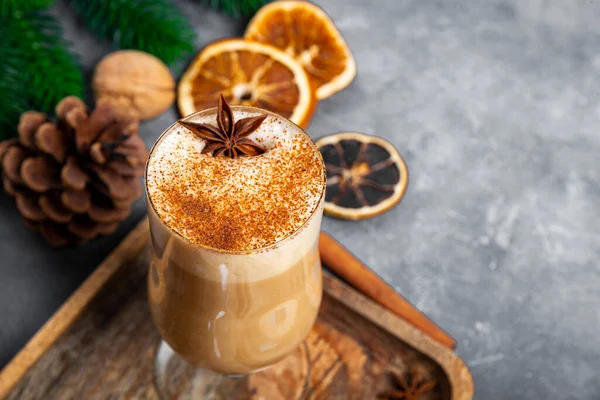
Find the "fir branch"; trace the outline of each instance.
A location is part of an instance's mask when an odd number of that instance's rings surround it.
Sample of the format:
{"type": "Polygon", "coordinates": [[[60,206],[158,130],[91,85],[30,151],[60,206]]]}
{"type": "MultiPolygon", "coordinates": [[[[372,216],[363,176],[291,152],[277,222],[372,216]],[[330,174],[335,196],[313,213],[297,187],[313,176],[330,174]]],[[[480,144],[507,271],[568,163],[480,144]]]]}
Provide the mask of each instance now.
{"type": "Polygon", "coordinates": [[[262,6],[270,2],[270,0],[201,0],[202,3],[208,5],[212,8],[223,12],[233,17],[239,18],[240,17],[250,17],[256,13],[262,6]]]}
{"type": "Polygon", "coordinates": [[[66,42],[62,37],[62,27],[54,17],[44,12],[32,12],[24,14],[22,18],[9,19],[8,23],[13,25],[12,32],[21,34],[12,38],[12,44],[19,52],[24,63],[21,67],[21,72],[26,78],[26,82],[30,90],[29,99],[36,109],[46,112],[51,112],[56,104],[64,97],[68,95],[83,96],[84,92],[83,77],[80,66],[74,56],[68,51],[66,42]]]}
{"type": "Polygon", "coordinates": [[[20,76],[19,71],[19,54],[9,45],[7,30],[5,24],[0,24],[0,57],[1,61],[0,66],[0,105],[0,141],[15,135],[18,121],[21,112],[27,109],[27,88],[20,76]]]}
{"type": "Polygon", "coordinates": [[[83,75],[75,57],[68,51],[66,41],[62,39],[62,28],[56,19],[44,11],[22,12],[0,17],[0,57],[2,61],[0,68],[0,92],[5,96],[0,102],[0,121],[2,128],[0,135],[6,137],[14,134],[20,113],[29,109],[52,113],[57,102],[67,95],[83,96],[84,92],[83,75]]]}
{"type": "Polygon", "coordinates": [[[15,13],[21,12],[25,12],[47,8],[54,3],[55,0],[0,0],[0,16],[7,17],[15,13]]]}
{"type": "Polygon", "coordinates": [[[90,31],[92,31],[98,38],[110,40],[115,48],[137,49],[151,53],[169,64],[185,56],[194,50],[195,32],[186,18],[177,7],[166,0],[70,0],[71,5],[90,31]]]}

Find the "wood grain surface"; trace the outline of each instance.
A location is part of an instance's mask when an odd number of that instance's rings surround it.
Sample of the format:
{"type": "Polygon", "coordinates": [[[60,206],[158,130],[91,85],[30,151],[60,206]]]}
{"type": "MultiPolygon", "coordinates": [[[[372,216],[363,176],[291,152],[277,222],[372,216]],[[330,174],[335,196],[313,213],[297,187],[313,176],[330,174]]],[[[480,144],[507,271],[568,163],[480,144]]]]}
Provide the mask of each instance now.
{"type": "MultiPolygon", "coordinates": [[[[158,399],[152,381],[153,356],[160,338],[152,322],[147,304],[145,278],[149,255],[147,221],[142,221],[139,225],[0,374],[0,398],[19,399],[158,399]]],[[[318,320],[307,340],[311,363],[310,384],[307,397],[313,399],[374,398],[380,393],[394,387],[391,372],[404,376],[417,371],[423,381],[435,380],[434,389],[420,396],[419,400],[449,399],[468,400],[474,395],[472,378],[464,363],[450,350],[388,311],[336,279],[324,275],[324,296],[318,320]]]]}

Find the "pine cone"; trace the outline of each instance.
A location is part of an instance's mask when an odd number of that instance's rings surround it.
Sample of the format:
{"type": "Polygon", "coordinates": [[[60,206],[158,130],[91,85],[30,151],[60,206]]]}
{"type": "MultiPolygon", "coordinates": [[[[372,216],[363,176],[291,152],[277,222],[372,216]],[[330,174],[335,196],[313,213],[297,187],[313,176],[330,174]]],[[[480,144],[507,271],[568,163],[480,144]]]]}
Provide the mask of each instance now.
{"type": "Polygon", "coordinates": [[[138,120],[127,110],[123,110],[106,101],[99,101],[95,110],[89,115],[84,103],[77,97],[70,96],[63,99],[56,107],[57,122],[51,122],[44,113],[29,111],[22,114],[18,128],[19,138],[0,142],[0,166],[4,191],[15,197],[17,208],[24,218],[27,226],[40,232],[52,246],[61,246],[89,240],[99,235],[112,233],[116,230],[117,224],[130,214],[131,205],[142,193],[142,187],[139,179],[143,174],[148,151],[138,134],[138,120]]]}

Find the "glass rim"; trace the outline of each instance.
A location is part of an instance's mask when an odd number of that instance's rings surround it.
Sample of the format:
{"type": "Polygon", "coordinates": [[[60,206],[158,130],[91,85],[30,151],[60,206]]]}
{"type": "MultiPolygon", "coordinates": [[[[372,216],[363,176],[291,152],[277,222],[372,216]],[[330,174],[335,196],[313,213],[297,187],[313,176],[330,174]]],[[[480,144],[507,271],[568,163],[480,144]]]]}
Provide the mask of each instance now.
{"type": "Polygon", "coordinates": [[[247,111],[259,113],[265,113],[275,117],[286,121],[297,128],[299,132],[307,138],[309,144],[318,158],[321,162],[321,166],[323,181],[321,186],[322,190],[317,205],[299,228],[283,238],[270,245],[254,249],[238,250],[230,250],[217,248],[198,243],[193,242],[175,230],[159,215],[148,191],[147,178],[150,160],[155,150],[167,134],[169,134],[177,123],[182,120],[186,121],[202,114],[208,114],[212,113],[217,114],[217,107],[210,108],[203,110],[197,111],[177,120],[162,132],[153,145],[148,154],[144,172],[144,189],[146,196],[146,201],[157,218],[169,231],[194,248],[200,249],[214,253],[234,255],[246,255],[262,253],[277,248],[283,243],[295,237],[303,230],[307,227],[317,213],[322,207],[324,200],[326,188],[326,169],[324,161],[320,152],[315,143],[305,130],[287,118],[273,112],[256,107],[236,105],[230,105],[232,111],[247,111]]]}

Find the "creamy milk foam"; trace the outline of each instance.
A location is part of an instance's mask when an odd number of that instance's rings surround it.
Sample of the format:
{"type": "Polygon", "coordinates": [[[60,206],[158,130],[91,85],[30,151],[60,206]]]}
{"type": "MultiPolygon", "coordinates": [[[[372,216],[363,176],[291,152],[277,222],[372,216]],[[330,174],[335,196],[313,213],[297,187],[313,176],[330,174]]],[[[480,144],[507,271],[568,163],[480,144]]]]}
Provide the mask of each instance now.
{"type": "MultiPolygon", "coordinates": [[[[322,159],[311,140],[301,129],[281,117],[270,113],[257,132],[249,136],[266,149],[263,155],[233,159],[200,154],[206,142],[176,124],[164,134],[151,153],[147,168],[148,206],[153,248],[148,284],[151,310],[160,333],[176,352],[195,365],[225,373],[247,373],[272,364],[292,351],[305,337],[317,316],[322,291],[318,239],[323,207],[325,176],[322,159]]],[[[215,124],[215,111],[196,114],[191,120],[215,124]]],[[[254,109],[240,110],[233,106],[235,120],[259,113],[254,109]]]]}
{"type": "MultiPolygon", "coordinates": [[[[308,136],[291,122],[271,114],[250,137],[266,149],[265,155],[235,159],[200,154],[206,142],[181,126],[175,124],[160,140],[151,153],[147,171],[147,191],[154,210],[165,225],[193,244],[199,244],[189,248],[196,260],[202,254],[202,265],[220,263],[228,259],[220,250],[236,253],[247,253],[259,248],[275,247],[242,257],[230,256],[238,267],[230,279],[261,279],[280,272],[289,264],[305,254],[312,245],[320,227],[322,203],[325,177],[320,156],[308,136]],[[221,221],[216,221],[217,226],[210,226],[203,218],[189,217],[188,209],[193,208],[195,200],[202,206],[208,203],[212,209],[204,214],[218,213],[229,207],[240,227],[242,240],[238,241],[242,248],[208,250],[204,247],[216,248],[214,244],[203,242],[203,235],[198,235],[199,231],[219,230],[221,221]],[[173,192],[178,190],[185,186],[186,201],[173,200],[173,192]],[[255,210],[260,216],[253,220],[247,216],[255,210]],[[248,224],[261,224],[258,230],[250,230],[248,224]],[[302,162],[291,162],[300,156],[298,152],[302,152],[302,162]],[[302,175],[308,164],[312,173],[302,175]],[[216,171],[220,172],[217,180],[213,178],[216,171]],[[280,244],[285,237],[295,236],[280,244]],[[269,268],[263,267],[265,262],[269,264],[269,268]]],[[[215,113],[190,119],[195,122],[215,123],[215,113]]],[[[213,270],[196,268],[207,279],[220,279],[213,270]]],[[[235,120],[260,113],[235,111],[235,120]]],[[[231,216],[224,212],[225,223],[231,223],[231,216]]],[[[193,268],[193,263],[185,262],[186,267],[193,268]]],[[[185,256],[185,252],[179,252],[175,256],[185,256]]]]}
{"type": "MultiPolygon", "coordinates": [[[[250,194],[260,199],[262,207],[294,208],[288,210],[297,221],[293,228],[297,229],[307,220],[318,205],[322,194],[324,178],[322,174],[308,175],[303,179],[297,179],[297,183],[302,184],[304,190],[298,193],[302,198],[296,199],[293,205],[284,188],[272,186],[279,174],[300,174],[306,163],[290,163],[290,157],[297,157],[296,152],[307,153],[313,160],[312,167],[318,169],[319,155],[312,146],[306,146],[310,140],[306,134],[290,122],[271,115],[248,137],[266,149],[266,153],[258,157],[243,157],[234,160],[227,157],[215,157],[201,154],[206,142],[185,128],[176,124],[162,138],[151,154],[148,169],[148,192],[155,206],[170,226],[193,242],[195,241],[194,228],[183,226],[176,221],[170,212],[173,205],[168,198],[169,193],[161,194],[161,188],[175,180],[186,182],[189,193],[192,198],[204,197],[227,204],[244,199],[250,194]],[[221,172],[217,183],[211,178],[216,168],[221,172]],[[198,182],[199,172],[192,167],[203,166],[200,176],[207,178],[198,182]],[[299,142],[306,145],[298,146],[299,142]]],[[[194,122],[215,124],[215,115],[188,118],[194,122]]],[[[291,234],[277,227],[271,228],[278,231],[272,242],[278,241],[291,234]]],[[[235,112],[236,120],[261,114],[256,112],[235,112]]],[[[274,243],[263,242],[261,243],[249,243],[249,248],[264,247],[274,243]]]]}

